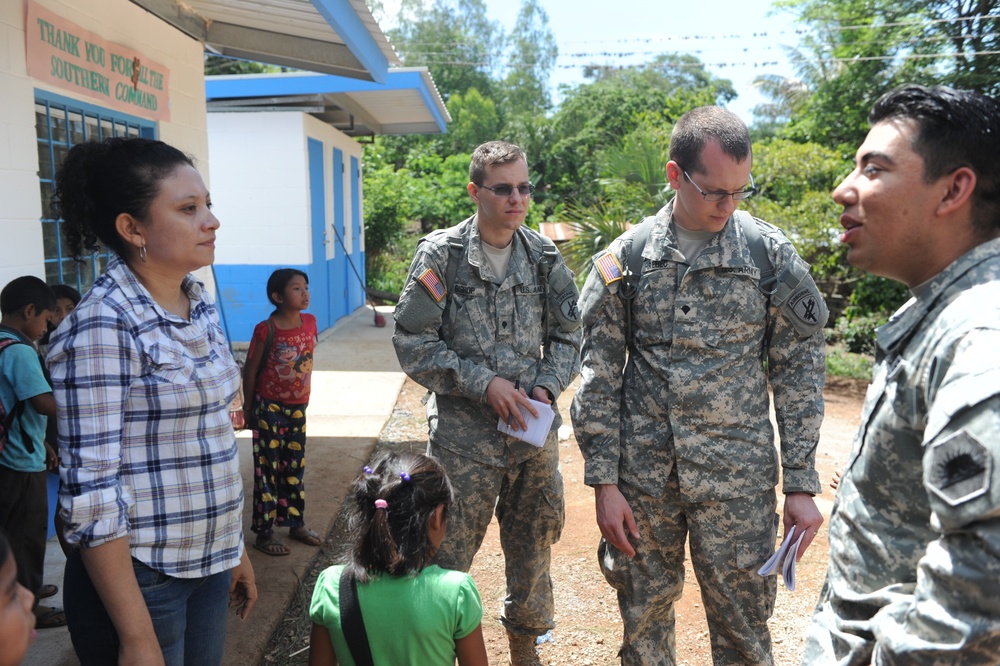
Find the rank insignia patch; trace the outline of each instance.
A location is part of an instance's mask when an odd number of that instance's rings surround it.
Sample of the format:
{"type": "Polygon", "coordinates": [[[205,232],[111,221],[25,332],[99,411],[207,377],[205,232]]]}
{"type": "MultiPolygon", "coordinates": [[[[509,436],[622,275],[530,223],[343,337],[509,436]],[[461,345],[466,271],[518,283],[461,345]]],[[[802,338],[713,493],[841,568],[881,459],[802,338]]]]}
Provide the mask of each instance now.
{"type": "Polygon", "coordinates": [[[608,285],[617,280],[622,279],[622,268],[616,256],[611,251],[607,251],[594,260],[594,264],[600,273],[606,285],[608,285]]]}
{"type": "Polygon", "coordinates": [[[932,465],[926,482],[932,491],[951,506],[956,506],[988,492],[990,482],[992,460],[986,447],[966,432],[961,431],[932,446],[930,453],[932,465]]]}
{"type": "Polygon", "coordinates": [[[430,295],[434,298],[436,302],[440,302],[446,295],[446,290],[443,283],[439,280],[432,268],[428,268],[418,277],[418,281],[424,286],[430,295]]]}

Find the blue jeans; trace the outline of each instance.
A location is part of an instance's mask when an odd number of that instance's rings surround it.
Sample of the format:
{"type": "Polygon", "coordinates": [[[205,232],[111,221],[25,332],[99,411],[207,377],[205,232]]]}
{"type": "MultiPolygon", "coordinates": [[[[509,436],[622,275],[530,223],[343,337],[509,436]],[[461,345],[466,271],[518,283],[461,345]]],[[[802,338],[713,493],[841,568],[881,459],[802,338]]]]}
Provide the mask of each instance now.
{"type": "MultiPolygon", "coordinates": [[[[230,577],[229,570],[203,578],[185,579],[167,576],[133,559],[133,570],[145,601],[167,666],[217,666],[222,663],[226,635],[230,577]]],[[[90,579],[78,550],[74,550],[67,559],[64,580],[64,608],[73,645],[82,666],[117,664],[119,643],[117,633],[90,579]]]]}

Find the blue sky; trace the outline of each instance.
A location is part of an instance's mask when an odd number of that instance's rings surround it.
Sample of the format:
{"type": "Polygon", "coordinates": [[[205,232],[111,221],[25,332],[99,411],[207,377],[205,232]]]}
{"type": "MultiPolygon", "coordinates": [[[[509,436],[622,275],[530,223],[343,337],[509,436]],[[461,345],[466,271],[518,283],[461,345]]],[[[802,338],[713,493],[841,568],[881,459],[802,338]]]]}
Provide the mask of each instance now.
{"type": "MultiPolygon", "coordinates": [[[[584,83],[583,66],[592,63],[614,66],[641,64],[664,52],[689,53],[698,57],[714,75],[732,80],[740,97],[728,106],[748,123],[752,121],[752,108],[765,101],[750,85],[754,77],[762,74],[795,75],[782,46],[795,46],[800,41],[794,16],[785,10],[773,12],[770,0],[659,0],[541,0],[560,51],[551,82],[555,101],[557,85],[584,83]]],[[[520,6],[519,0],[485,0],[489,18],[500,22],[509,32],[513,26],[520,6]]],[[[392,0],[385,0],[387,13],[391,16],[392,0]]]]}
{"type": "MultiPolygon", "coordinates": [[[[714,75],[731,80],[740,96],[729,107],[749,123],[752,119],[751,109],[765,100],[756,93],[750,82],[761,74],[795,75],[783,46],[796,46],[799,40],[794,16],[786,11],[772,12],[770,0],[647,1],[643,0],[540,0],[549,17],[549,25],[556,38],[560,54],[551,80],[555,88],[559,83],[575,84],[584,82],[582,66],[594,62],[613,66],[641,64],[664,52],[689,53],[699,58],[714,75]]],[[[513,26],[518,5],[506,0],[486,0],[489,18],[501,21],[509,31],[513,26]]]]}

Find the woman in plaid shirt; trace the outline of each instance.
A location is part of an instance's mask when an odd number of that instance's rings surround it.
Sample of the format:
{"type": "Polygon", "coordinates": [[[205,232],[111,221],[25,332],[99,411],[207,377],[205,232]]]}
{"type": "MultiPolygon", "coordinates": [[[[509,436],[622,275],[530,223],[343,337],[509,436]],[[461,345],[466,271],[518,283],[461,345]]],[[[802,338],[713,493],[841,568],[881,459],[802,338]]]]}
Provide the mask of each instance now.
{"type": "Polygon", "coordinates": [[[244,619],[257,599],[254,574],[243,544],[241,524],[243,496],[236,443],[227,408],[239,388],[239,370],[228,349],[215,305],[202,284],[189,273],[212,263],[219,222],[211,212],[210,195],[189,157],[165,143],[143,139],[116,138],[74,146],[57,176],[55,202],[62,217],[65,237],[76,256],[88,256],[101,245],[113,251],[106,270],[52,338],[48,357],[58,409],[61,487],[60,512],[66,523],[66,538],[75,548],[67,560],[64,593],[67,621],[81,663],[221,664],[229,605],[244,619]]]}

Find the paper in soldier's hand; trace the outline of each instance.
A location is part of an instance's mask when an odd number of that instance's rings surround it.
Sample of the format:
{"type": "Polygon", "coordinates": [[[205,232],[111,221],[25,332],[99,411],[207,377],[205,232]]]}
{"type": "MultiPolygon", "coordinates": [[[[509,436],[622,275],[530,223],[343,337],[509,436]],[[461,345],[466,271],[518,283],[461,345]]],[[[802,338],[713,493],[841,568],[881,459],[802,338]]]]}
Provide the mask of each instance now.
{"type": "Polygon", "coordinates": [[[795,566],[798,555],[798,550],[806,531],[803,531],[796,536],[796,528],[794,524],[788,531],[780,546],[758,571],[759,575],[765,576],[775,574],[780,566],[786,587],[792,592],[795,588],[795,566]]]}
{"type": "Polygon", "coordinates": [[[789,530],[784,539],[781,545],[775,552],[758,571],[759,575],[765,576],[773,574],[776,570],[783,557],[790,546],[796,530],[794,524],[789,530]]]}
{"type": "Polygon", "coordinates": [[[529,398],[539,417],[533,417],[525,406],[517,405],[527,425],[527,430],[515,430],[502,418],[498,419],[497,430],[503,433],[521,440],[539,448],[543,447],[551,427],[555,414],[550,405],[529,398]]]}
{"type": "Polygon", "coordinates": [[[794,591],[795,587],[795,572],[798,555],[798,551],[803,538],[805,535],[805,531],[800,533],[786,553],[782,567],[782,572],[785,585],[789,591],[794,591]]]}

